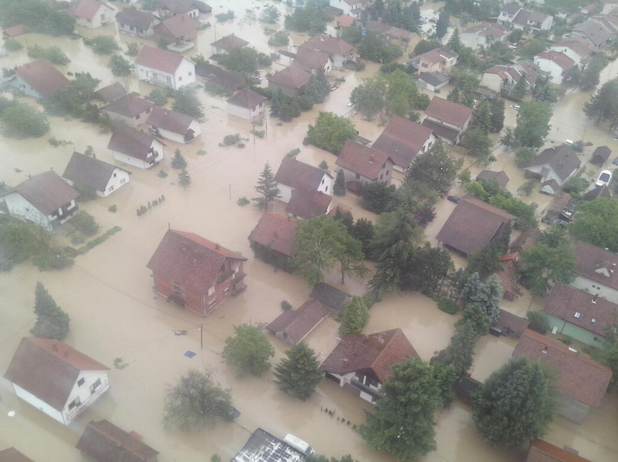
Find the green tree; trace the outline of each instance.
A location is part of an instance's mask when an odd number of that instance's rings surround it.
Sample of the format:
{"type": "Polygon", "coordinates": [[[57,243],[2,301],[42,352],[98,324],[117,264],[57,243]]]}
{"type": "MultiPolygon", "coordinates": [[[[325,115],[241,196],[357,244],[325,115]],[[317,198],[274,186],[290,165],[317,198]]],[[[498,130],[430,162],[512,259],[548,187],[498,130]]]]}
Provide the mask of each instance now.
{"type": "Polygon", "coordinates": [[[511,127],[506,127],[504,130],[503,134],[500,139],[500,143],[509,151],[514,147],[516,146],[516,141],[514,131],[511,127]]]}
{"type": "Polygon", "coordinates": [[[165,106],[167,103],[168,99],[164,91],[160,89],[153,89],[149,94],[147,98],[148,99],[153,102],[156,106],[165,106]]]}
{"type": "Polygon", "coordinates": [[[455,160],[446,152],[442,143],[440,140],[436,140],[434,146],[426,153],[416,159],[407,175],[407,179],[419,181],[440,192],[447,192],[451,187],[456,178],[457,172],[463,164],[463,160],[455,160]]]}
{"type": "Polygon", "coordinates": [[[504,127],[505,113],[505,103],[502,98],[496,97],[491,101],[490,106],[491,115],[490,116],[490,127],[489,131],[492,133],[500,133],[504,127]]]}
{"type": "Polygon", "coordinates": [[[329,112],[320,112],[316,120],[315,125],[309,125],[307,134],[303,142],[305,144],[310,144],[335,154],[338,155],[348,139],[352,139],[356,137],[357,133],[353,123],[347,118],[341,117],[329,112]]]}
{"type": "Polygon", "coordinates": [[[431,364],[441,363],[445,365],[452,365],[456,374],[460,378],[466,375],[472,365],[474,356],[474,351],[478,336],[475,323],[467,322],[462,324],[458,327],[456,332],[451,338],[449,346],[440,352],[431,359],[431,364]]]}
{"type": "Polygon", "coordinates": [[[98,35],[90,39],[88,38],[84,38],[84,44],[92,49],[94,53],[99,54],[104,54],[108,55],[121,50],[120,47],[116,41],[113,36],[98,35]]]}
{"type": "Polygon", "coordinates": [[[174,102],[172,106],[172,109],[177,112],[188,115],[194,118],[198,119],[204,116],[202,104],[197,97],[195,89],[182,88],[174,92],[174,102]]]}
{"type": "Polygon", "coordinates": [[[268,5],[264,7],[264,8],[260,17],[260,21],[270,24],[275,24],[278,22],[281,15],[278,9],[275,5],[268,5]]]}
{"type": "Polygon", "coordinates": [[[578,239],[601,248],[606,248],[613,252],[618,252],[618,203],[609,198],[599,198],[593,201],[584,202],[578,206],[571,229],[573,233],[578,239]]]}
{"type": "Polygon", "coordinates": [[[368,309],[362,297],[355,296],[345,308],[342,315],[340,328],[339,330],[342,335],[349,334],[360,334],[369,321],[370,317],[368,309]]]}
{"type": "Polygon", "coordinates": [[[405,265],[405,270],[403,275],[401,288],[406,290],[419,291],[428,294],[437,294],[441,284],[450,272],[454,271],[455,267],[451,257],[449,253],[446,249],[438,247],[431,247],[429,243],[425,243],[422,247],[413,250],[405,265]]]}
{"type": "Polygon", "coordinates": [[[397,460],[404,461],[415,460],[436,449],[434,424],[434,414],[442,401],[440,390],[440,381],[434,373],[433,368],[418,359],[409,359],[392,367],[392,374],[381,389],[385,397],[377,402],[374,413],[367,413],[366,423],[362,428],[364,437],[370,446],[379,451],[389,451],[397,460]]]}
{"type": "Polygon", "coordinates": [[[462,45],[460,38],[459,30],[460,29],[456,28],[455,29],[449,40],[447,44],[447,47],[456,52],[460,49],[461,49],[462,45]]]}
{"type": "Polygon", "coordinates": [[[35,293],[35,300],[34,311],[37,317],[34,327],[30,331],[35,337],[52,339],[63,340],[69,332],[70,318],[56,303],[42,283],[37,282],[35,293]]]}
{"type": "Polygon", "coordinates": [[[433,39],[429,40],[422,39],[415,47],[413,52],[413,56],[417,56],[442,46],[442,43],[438,40],[433,39]]]}
{"type": "Polygon", "coordinates": [[[381,182],[374,182],[364,186],[361,192],[361,203],[362,207],[374,213],[379,214],[393,211],[399,204],[396,187],[393,185],[387,185],[381,182]]]}
{"type": "Polygon", "coordinates": [[[291,15],[286,15],[284,22],[285,28],[291,30],[298,32],[308,32],[311,34],[322,34],[326,29],[326,25],[330,17],[326,12],[324,8],[316,2],[309,2],[302,8],[296,8],[291,15]]]}
{"type": "Polygon", "coordinates": [[[543,232],[542,236],[539,240],[538,245],[522,252],[522,273],[525,279],[530,285],[533,292],[537,294],[542,294],[546,293],[552,282],[560,282],[568,284],[574,280],[575,276],[573,272],[576,262],[575,256],[567,240],[566,231],[560,228],[553,228],[543,232]]]}
{"type": "MultiPolygon", "coordinates": [[[[56,46],[45,48],[35,44],[28,47],[28,56],[34,59],[44,59],[56,65],[65,65],[69,64],[70,60],[66,54],[62,50],[62,49],[56,46]]],[[[5,48],[6,46],[6,39],[5,41],[5,48]]]]}
{"type": "Polygon", "coordinates": [[[120,55],[115,54],[110,60],[109,65],[111,69],[113,75],[119,77],[126,77],[132,74],[133,66],[125,58],[120,55]]]}
{"type": "Polygon", "coordinates": [[[600,350],[594,355],[597,360],[611,369],[612,369],[614,376],[618,376],[618,334],[614,331],[610,329],[600,350]]]}
{"type": "Polygon", "coordinates": [[[287,46],[289,43],[289,35],[287,32],[283,31],[278,31],[275,33],[269,38],[268,43],[271,46],[278,47],[287,46]]]}
{"type": "Polygon", "coordinates": [[[259,178],[255,190],[260,196],[252,199],[256,204],[260,208],[267,210],[275,200],[281,197],[280,191],[277,186],[277,183],[274,179],[273,173],[268,162],[267,161],[259,178]]]}
{"type": "Polygon", "coordinates": [[[178,179],[180,186],[186,189],[190,186],[191,182],[191,178],[186,168],[183,168],[179,174],[178,179]]]}
{"type": "Polygon", "coordinates": [[[449,13],[443,8],[440,12],[436,25],[436,35],[440,40],[445,35],[447,31],[449,26],[450,18],[449,13]]]}
{"type": "Polygon", "coordinates": [[[503,295],[503,290],[499,281],[496,275],[489,277],[485,283],[480,282],[479,273],[473,273],[468,278],[463,287],[460,298],[464,306],[480,305],[493,322],[497,320],[499,316],[500,305],[503,295]]]}
{"type": "Polygon", "coordinates": [[[463,311],[463,317],[455,325],[456,329],[461,329],[464,324],[469,324],[473,328],[476,335],[480,337],[488,334],[491,323],[491,320],[483,308],[480,305],[476,304],[468,307],[463,311]]]}
{"type": "Polygon", "coordinates": [[[260,326],[242,325],[234,326],[235,335],[226,339],[222,357],[225,363],[234,369],[237,377],[241,378],[248,374],[260,376],[270,368],[270,364],[269,359],[274,356],[274,349],[264,334],[260,326]]]}
{"type": "Polygon", "coordinates": [[[535,159],[536,155],[532,149],[524,147],[521,147],[515,151],[515,161],[516,165],[520,168],[525,168],[535,159]]]}
{"type": "Polygon", "coordinates": [[[376,77],[366,79],[359,85],[353,89],[350,97],[350,101],[359,112],[364,115],[366,119],[370,120],[376,115],[381,113],[386,108],[386,101],[387,85],[384,79],[376,77]]]}
{"type": "Polygon", "coordinates": [[[367,60],[383,64],[388,63],[402,56],[402,50],[397,46],[389,43],[385,38],[373,31],[368,31],[364,38],[361,41],[357,49],[360,57],[367,60]]]}
{"type": "Polygon", "coordinates": [[[602,70],[606,67],[608,61],[604,54],[601,53],[594,56],[590,63],[586,66],[582,72],[580,83],[580,88],[585,91],[589,90],[595,87],[599,84],[600,80],[600,74],[602,70]]]}
{"type": "Polygon", "coordinates": [[[258,52],[252,48],[246,47],[238,48],[233,48],[219,58],[219,64],[231,71],[239,73],[246,77],[251,77],[257,72],[259,65],[259,59],[258,52]]]}
{"type": "Polygon", "coordinates": [[[500,369],[491,375],[473,402],[473,417],[479,431],[488,442],[493,445],[518,446],[536,438],[543,436],[553,419],[555,390],[553,384],[554,380],[550,372],[538,362],[531,363],[526,357],[511,360],[500,369]]]}
{"type": "Polygon", "coordinates": [[[5,109],[0,117],[0,130],[5,137],[12,138],[37,138],[42,136],[49,131],[50,125],[46,116],[29,105],[23,104],[17,104],[5,109]]]}
{"type": "Polygon", "coordinates": [[[354,223],[353,227],[349,231],[352,236],[356,239],[361,242],[362,248],[363,253],[367,256],[369,252],[369,248],[372,241],[375,235],[375,232],[373,224],[371,221],[365,218],[360,218],[354,223]]]}
{"type": "Polygon", "coordinates": [[[601,121],[608,121],[610,125],[610,129],[614,129],[618,121],[618,79],[613,79],[602,86],[590,99],[584,106],[584,112],[589,119],[593,119],[598,126],[601,121]]]}
{"type": "Polygon", "coordinates": [[[525,76],[522,76],[513,89],[510,94],[511,98],[517,101],[522,101],[525,96],[527,88],[526,85],[526,81],[525,76]]]}
{"type": "Polygon", "coordinates": [[[323,373],[320,369],[320,363],[317,358],[315,352],[303,341],[292,346],[286,351],[286,355],[275,368],[274,374],[280,389],[285,392],[304,401],[310,397],[314,392],[317,385],[323,377],[323,373]]]}
{"type": "Polygon", "coordinates": [[[186,169],[188,165],[188,163],[184,157],[179,149],[176,149],[174,156],[173,156],[171,164],[172,168],[182,170],[186,169]]]}
{"type": "Polygon", "coordinates": [[[535,327],[538,329],[548,330],[551,329],[551,324],[547,315],[544,311],[536,311],[528,310],[526,313],[526,317],[529,321],[531,326],[535,327]]]}
{"type": "Polygon", "coordinates": [[[318,69],[316,74],[311,73],[309,80],[306,85],[304,90],[304,94],[312,98],[313,102],[316,104],[322,103],[331,91],[329,83],[323,69],[318,69]]]}
{"type": "Polygon", "coordinates": [[[550,130],[550,121],[552,114],[552,110],[550,105],[546,103],[538,101],[530,101],[528,102],[523,102],[517,116],[517,125],[514,133],[517,141],[521,146],[537,148],[543,146],[544,141],[550,130]]]}
{"type": "Polygon", "coordinates": [[[201,372],[191,368],[187,373],[181,376],[177,384],[167,387],[164,406],[164,424],[166,428],[176,428],[187,431],[194,430],[210,426],[218,420],[230,421],[234,411],[230,391],[222,389],[214,380],[211,372],[201,372]]]}
{"type": "Polygon", "coordinates": [[[345,195],[346,191],[345,175],[342,169],[337,170],[336,180],[333,189],[333,193],[338,196],[342,196],[345,195]]]}
{"type": "Polygon", "coordinates": [[[48,4],[39,0],[3,0],[0,4],[0,22],[3,28],[19,24],[25,24],[30,30],[44,34],[57,35],[68,35],[74,32],[76,19],[64,10],[57,9],[56,5],[48,4]]]}
{"type": "Polygon", "coordinates": [[[471,123],[472,128],[478,128],[482,130],[485,134],[489,133],[491,128],[491,112],[489,103],[484,100],[479,102],[474,109],[473,118],[472,125],[471,123]]]}
{"type": "Polygon", "coordinates": [[[370,271],[364,266],[363,261],[365,257],[362,248],[362,243],[351,236],[346,228],[346,234],[339,236],[337,246],[333,247],[333,251],[336,259],[339,263],[341,275],[341,284],[345,284],[345,276],[355,276],[363,277],[370,271]]]}
{"type": "Polygon", "coordinates": [[[531,60],[538,54],[542,52],[547,48],[547,44],[545,40],[539,39],[530,39],[526,44],[526,45],[519,50],[519,54],[523,57],[531,60]]]}
{"type": "Polygon", "coordinates": [[[496,159],[491,155],[492,142],[482,128],[473,128],[466,131],[462,144],[468,150],[468,154],[477,158],[482,164],[487,165],[496,159]]]}

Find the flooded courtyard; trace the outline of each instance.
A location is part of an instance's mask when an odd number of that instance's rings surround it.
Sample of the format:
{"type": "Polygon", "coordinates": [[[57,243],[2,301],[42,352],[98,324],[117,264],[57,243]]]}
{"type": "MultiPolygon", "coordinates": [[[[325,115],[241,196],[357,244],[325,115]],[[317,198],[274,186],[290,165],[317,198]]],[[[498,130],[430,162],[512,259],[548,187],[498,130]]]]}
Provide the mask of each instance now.
{"type": "MultiPolygon", "coordinates": [[[[376,74],[378,65],[369,63],[363,72],[334,71],[346,81],[321,104],[287,124],[267,117],[265,139],[253,138],[251,123],[228,115],[225,100],[197,91],[206,113],[201,137],[188,146],[167,142],[165,161],[148,172],[132,168],[131,183],[110,196],[79,205],[98,220],[103,232],[117,225],[123,229],[103,244],[76,258],[74,267],[57,272],[40,272],[30,264],[19,264],[10,272],[0,274],[0,370],[4,373],[22,336],[28,336],[35,320],[33,309],[35,283],[40,280],[71,319],[71,331],[64,342],[110,367],[118,357],[129,366],[109,371],[111,390],[66,428],[16,397],[7,380],[0,380],[0,447],[23,448],[33,460],[75,462],[83,459],[74,447],[86,425],[92,420],[107,419],[125,430],[142,434],[145,443],[160,451],[159,462],[202,462],[215,453],[229,461],[258,426],[280,437],[291,433],[310,443],[318,453],[335,457],[350,454],[361,462],[392,462],[390,455],[373,451],[352,426],[337,421],[338,416],[360,426],[372,405],[325,379],[306,403],[278,391],[272,373],[238,380],[221,359],[221,352],[235,325],[268,323],[281,313],[280,302],[287,299],[295,309],[307,300],[310,289],[305,281],[253,258],[248,237],[263,213],[251,206],[239,207],[236,200],[255,197],[254,184],[267,161],[275,171],[288,151],[300,147],[299,160],[315,165],[326,160],[331,172],[335,169],[336,156],[301,142],[320,110],[350,116],[363,137],[375,140],[384,127],[364,120],[347,107],[352,89],[364,78],[376,74]],[[246,256],[247,289],[203,319],[155,295],[150,271],[145,266],[169,227],[192,232],[246,256]],[[242,414],[234,423],[220,423],[202,432],[186,433],[164,430],[162,422],[165,389],[191,368],[212,371],[217,381],[232,391],[234,405],[242,414]],[[177,184],[177,171],[171,168],[171,155],[178,147],[186,158],[192,183],[186,191],[177,184]],[[218,146],[225,135],[238,133],[248,139],[245,149],[218,146]],[[138,217],[135,209],[164,194],[165,203],[138,217]],[[193,360],[183,356],[186,351],[198,353],[193,360]],[[200,322],[203,326],[203,350],[200,346],[200,322]],[[175,330],[187,330],[187,336],[174,335],[175,330]],[[162,169],[169,174],[165,179],[157,175],[162,169]],[[333,418],[322,409],[334,410],[333,418]],[[116,214],[107,210],[116,204],[116,214]]],[[[94,126],[72,119],[50,117],[50,135],[30,141],[0,138],[0,180],[11,186],[50,168],[61,174],[74,150],[82,152],[90,145],[100,160],[115,163],[107,146],[111,134],[99,133],[94,126]],[[51,135],[73,144],[54,148],[47,143],[51,135]]],[[[400,327],[424,361],[448,345],[457,318],[438,310],[434,301],[418,293],[391,294],[372,308],[367,333],[400,327]]],[[[523,460],[524,449],[509,451],[488,446],[477,431],[469,408],[456,401],[437,416],[437,450],[421,460],[428,462],[513,462],[523,460]]],[[[618,461],[618,395],[609,392],[601,409],[594,411],[582,426],[558,418],[551,427],[546,440],[559,446],[569,445],[594,462],[618,461]]],[[[257,17],[267,2],[246,0],[215,1],[206,19],[212,26],[198,33],[197,46],[185,54],[211,56],[211,42],[232,32],[248,40],[259,52],[272,53],[263,25],[246,12],[252,10],[257,17]],[[236,14],[236,20],[217,24],[214,15],[232,9],[236,14]]],[[[550,141],[558,144],[567,138],[612,146],[611,136],[586,121],[581,109],[590,94],[573,92],[555,105],[550,141]]],[[[72,62],[58,68],[63,72],[89,72],[105,86],[117,81],[107,66],[110,57],[95,55],[82,41],[29,33],[17,39],[25,45],[60,46],[72,62]]],[[[509,359],[515,344],[511,339],[486,336],[479,341],[471,376],[482,381],[509,359]]],[[[338,323],[329,317],[305,339],[323,360],[338,344],[338,323]]],[[[514,192],[526,181],[509,154],[496,145],[496,162],[487,168],[506,171],[511,180],[508,188],[514,192]]],[[[437,217],[424,232],[430,244],[456,205],[444,200],[437,205],[437,217]]],[[[82,36],[114,35],[124,49],[129,42],[146,42],[117,32],[115,23],[96,30],[77,29],[82,36]]],[[[526,293],[514,302],[505,302],[503,308],[520,315],[542,302],[526,293]]],[[[351,209],[355,218],[377,218],[360,207],[355,196],[348,194],[333,201],[351,209]]],[[[26,48],[0,59],[0,67],[10,68],[29,61],[26,48]]],[[[131,90],[146,96],[154,87],[131,77],[119,80],[131,90]]],[[[365,279],[346,280],[345,290],[360,296],[366,291],[365,279]]],[[[536,193],[521,199],[539,204],[539,212],[549,205],[550,197],[536,193]]],[[[277,351],[272,365],[281,360],[288,345],[268,336],[277,351]]],[[[618,76],[615,61],[604,70],[603,81],[618,76]]],[[[287,66],[289,58],[283,57],[262,74],[287,66]]],[[[291,34],[293,45],[302,44],[309,36],[291,34]]],[[[516,113],[508,107],[506,124],[514,126],[516,113]]],[[[338,274],[332,274],[326,282],[341,288],[338,274]]],[[[465,160],[474,175],[484,168],[465,160]]],[[[586,148],[581,159],[588,160],[594,147],[586,148]]],[[[454,254],[455,264],[465,267],[465,260],[454,254]]],[[[289,11],[283,4],[275,4],[284,13],[289,11]]],[[[429,3],[430,15],[438,5],[429,3]]]]}

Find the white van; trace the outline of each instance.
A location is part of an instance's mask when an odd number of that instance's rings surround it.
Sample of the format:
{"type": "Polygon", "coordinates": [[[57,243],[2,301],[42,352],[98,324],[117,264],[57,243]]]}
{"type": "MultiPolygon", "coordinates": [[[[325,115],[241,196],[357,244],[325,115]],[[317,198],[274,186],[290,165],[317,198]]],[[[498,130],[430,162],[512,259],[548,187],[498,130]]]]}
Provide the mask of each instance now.
{"type": "Polygon", "coordinates": [[[306,455],[310,455],[315,453],[311,446],[306,442],[295,436],[291,434],[287,434],[283,441],[293,448],[306,455]]]}

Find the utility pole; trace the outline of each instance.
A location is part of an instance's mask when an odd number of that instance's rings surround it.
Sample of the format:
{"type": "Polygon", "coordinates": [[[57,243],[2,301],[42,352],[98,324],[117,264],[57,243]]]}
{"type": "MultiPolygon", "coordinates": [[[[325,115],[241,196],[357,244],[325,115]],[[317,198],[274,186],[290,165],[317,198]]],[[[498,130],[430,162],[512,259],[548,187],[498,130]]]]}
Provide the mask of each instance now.
{"type": "Polygon", "coordinates": [[[203,350],[203,322],[201,322],[200,325],[200,349],[203,350]]]}

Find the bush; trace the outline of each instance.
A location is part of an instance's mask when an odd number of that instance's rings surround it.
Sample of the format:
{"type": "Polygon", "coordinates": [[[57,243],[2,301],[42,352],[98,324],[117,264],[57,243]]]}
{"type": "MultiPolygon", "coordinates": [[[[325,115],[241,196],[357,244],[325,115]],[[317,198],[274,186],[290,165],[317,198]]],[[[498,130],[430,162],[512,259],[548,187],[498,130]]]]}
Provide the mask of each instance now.
{"type": "Polygon", "coordinates": [[[276,47],[287,46],[289,42],[289,35],[287,32],[283,31],[277,31],[268,41],[268,45],[276,47]]]}
{"type": "Polygon", "coordinates": [[[110,36],[101,35],[97,35],[91,39],[84,38],[84,44],[92,49],[94,53],[99,54],[112,54],[117,51],[120,51],[120,47],[114,38],[110,36]]]}
{"type": "Polygon", "coordinates": [[[93,216],[82,210],[78,212],[71,220],[71,224],[81,233],[86,236],[91,236],[97,233],[99,229],[99,225],[96,222],[93,216]]]}
{"type": "Polygon", "coordinates": [[[375,304],[380,302],[381,300],[382,302],[382,297],[378,291],[371,291],[366,293],[363,297],[364,302],[367,308],[367,309],[371,309],[375,304]]]}
{"type": "Polygon", "coordinates": [[[156,106],[163,106],[167,103],[168,99],[165,92],[163,90],[157,89],[153,89],[149,94],[147,98],[148,99],[153,102],[156,106]]]}
{"type": "Polygon", "coordinates": [[[42,136],[49,131],[49,122],[46,116],[42,113],[38,111],[31,106],[24,104],[19,104],[5,109],[0,119],[0,129],[5,137],[24,139],[25,138],[37,138],[42,136]]]}
{"type": "Polygon", "coordinates": [[[297,148],[290,150],[286,155],[286,157],[294,158],[295,157],[300,153],[300,149],[298,148],[297,148]]]}
{"type": "Polygon", "coordinates": [[[9,38],[5,38],[4,41],[3,46],[7,51],[12,52],[17,51],[23,48],[23,45],[18,41],[14,39],[9,38]]]}
{"type": "Polygon", "coordinates": [[[35,59],[44,59],[54,64],[59,65],[67,65],[70,61],[66,54],[57,46],[53,46],[48,48],[44,48],[37,45],[34,45],[28,48],[28,56],[35,59]]]}
{"type": "Polygon", "coordinates": [[[249,204],[250,202],[250,201],[247,197],[243,196],[244,197],[239,198],[237,202],[237,206],[238,205],[242,207],[243,207],[249,204]]]}
{"type": "Polygon", "coordinates": [[[535,152],[528,148],[523,147],[515,150],[515,161],[516,165],[520,168],[524,168],[528,166],[532,160],[536,157],[535,152]]]}
{"type": "Polygon", "coordinates": [[[544,311],[535,311],[529,310],[526,314],[526,318],[530,321],[530,325],[535,327],[541,330],[549,330],[551,327],[549,319],[544,311]]]}
{"type": "Polygon", "coordinates": [[[108,207],[108,212],[113,213],[115,213],[117,211],[117,207],[115,204],[108,207]]]}
{"type": "Polygon", "coordinates": [[[229,9],[226,13],[222,13],[215,16],[217,20],[217,22],[224,22],[229,20],[233,20],[235,16],[233,11],[229,9]]]}
{"type": "Polygon", "coordinates": [[[437,307],[442,311],[449,314],[453,315],[458,311],[458,307],[456,303],[454,301],[446,299],[440,299],[437,303],[437,307]]]}
{"type": "Polygon", "coordinates": [[[234,134],[232,135],[226,135],[223,140],[224,141],[218,145],[222,147],[226,146],[230,146],[235,145],[241,142],[242,138],[239,134],[234,134]]]}
{"type": "Polygon", "coordinates": [[[286,310],[290,310],[293,308],[291,304],[288,301],[284,300],[281,303],[281,307],[282,309],[288,311],[286,310]]]}
{"type": "Polygon", "coordinates": [[[140,49],[140,45],[138,43],[134,42],[129,42],[131,43],[127,43],[127,49],[126,54],[130,56],[137,56],[137,53],[138,55],[140,49]]]}
{"type": "Polygon", "coordinates": [[[81,247],[77,250],[78,255],[84,254],[93,248],[102,243],[106,241],[110,237],[121,230],[120,226],[115,226],[104,233],[100,236],[88,242],[85,246],[81,247]]]}

